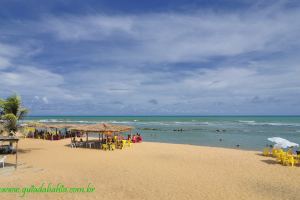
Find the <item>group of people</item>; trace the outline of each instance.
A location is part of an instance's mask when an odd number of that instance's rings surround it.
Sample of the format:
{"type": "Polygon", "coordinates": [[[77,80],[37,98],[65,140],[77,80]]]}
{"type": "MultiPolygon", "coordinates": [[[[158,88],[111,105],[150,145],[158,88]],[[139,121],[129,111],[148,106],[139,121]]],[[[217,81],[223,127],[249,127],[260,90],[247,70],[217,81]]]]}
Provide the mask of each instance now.
{"type": "MultiPolygon", "coordinates": [[[[110,145],[115,145],[116,147],[121,146],[122,146],[124,140],[129,141],[127,142],[138,143],[143,141],[143,140],[142,136],[138,133],[137,133],[133,135],[128,135],[128,136],[126,139],[125,137],[121,135],[115,136],[109,136],[100,140],[100,137],[98,141],[91,142],[94,144],[94,149],[95,147],[100,145],[100,148],[103,144],[110,145]]],[[[78,142],[76,138],[77,137],[72,137],[71,142],[71,146],[74,147],[83,147],[85,143],[81,137],[80,138],[78,142]]],[[[87,145],[90,142],[86,142],[87,145]]]]}
{"type": "Polygon", "coordinates": [[[54,140],[59,140],[65,138],[76,137],[74,136],[80,137],[82,134],[80,132],[68,131],[63,132],[65,131],[58,130],[53,133],[46,130],[42,130],[34,129],[34,131],[30,130],[27,134],[27,138],[35,138],[39,139],[54,140]]]}
{"type": "Polygon", "coordinates": [[[134,143],[142,142],[143,140],[142,136],[138,133],[136,133],[136,134],[131,137],[133,138],[129,138],[127,139],[132,139],[130,140],[134,143]]]}
{"type": "MultiPolygon", "coordinates": [[[[133,143],[142,142],[143,140],[142,136],[138,133],[137,133],[133,135],[129,134],[128,133],[127,140],[132,142],[133,143]]],[[[108,142],[110,142],[114,143],[118,141],[125,140],[126,140],[123,135],[118,135],[120,136],[108,137],[108,142]]]]}

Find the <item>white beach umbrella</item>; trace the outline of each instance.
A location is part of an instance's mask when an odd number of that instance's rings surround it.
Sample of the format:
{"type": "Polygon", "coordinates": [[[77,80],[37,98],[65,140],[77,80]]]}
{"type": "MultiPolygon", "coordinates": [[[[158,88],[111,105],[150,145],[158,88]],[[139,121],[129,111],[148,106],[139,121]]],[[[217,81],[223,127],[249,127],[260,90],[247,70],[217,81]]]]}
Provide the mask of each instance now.
{"type": "Polygon", "coordinates": [[[299,147],[299,144],[291,142],[290,141],[283,138],[277,137],[271,137],[273,138],[268,138],[269,141],[276,143],[274,146],[276,148],[282,148],[295,147],[299,147]]]}

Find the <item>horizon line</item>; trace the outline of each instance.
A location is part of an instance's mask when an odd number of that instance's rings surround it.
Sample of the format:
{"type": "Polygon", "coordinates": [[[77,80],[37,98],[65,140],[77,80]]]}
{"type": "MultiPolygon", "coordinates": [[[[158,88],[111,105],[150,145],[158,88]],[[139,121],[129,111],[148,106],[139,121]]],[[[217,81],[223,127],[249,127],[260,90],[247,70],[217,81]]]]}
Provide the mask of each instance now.
{"type": "Polygon", "coordinates": [[[291,117],[300,117],[300,115],[287,115],[283,114],[265,115],[259,115],[261,114],[254,115],[256,114],[247,115],[243,114],[239,115],[233,115],[227,114],[229,115],[31,115],[25,116],[25,118],[28,117],[252,117],[250,116],[257,117],[274,117],[278,116],[278,117],[282,116],[291,117]]]}

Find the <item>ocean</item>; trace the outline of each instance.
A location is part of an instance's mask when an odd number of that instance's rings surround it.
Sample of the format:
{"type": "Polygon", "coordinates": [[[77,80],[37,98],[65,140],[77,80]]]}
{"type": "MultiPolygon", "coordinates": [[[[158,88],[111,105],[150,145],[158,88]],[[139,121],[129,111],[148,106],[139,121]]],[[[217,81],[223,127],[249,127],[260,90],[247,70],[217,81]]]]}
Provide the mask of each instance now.
{"type": "Polygon", "coordinates": [[[237,148],[238,144],[240,149],[253,150],[260,150],[268,144],[273,144],[266,139],[275,136],[284,138],[296,143],[300,143],[300,116],[29,116],[24,119],[24,122],[31,120],[42,122],[69,123],[112,123],[130,125],[135,127],[134,133],[138,132],[143,136],[144,141],[170,143],[198,145],[207,146],[231,148],[237,148]]]}

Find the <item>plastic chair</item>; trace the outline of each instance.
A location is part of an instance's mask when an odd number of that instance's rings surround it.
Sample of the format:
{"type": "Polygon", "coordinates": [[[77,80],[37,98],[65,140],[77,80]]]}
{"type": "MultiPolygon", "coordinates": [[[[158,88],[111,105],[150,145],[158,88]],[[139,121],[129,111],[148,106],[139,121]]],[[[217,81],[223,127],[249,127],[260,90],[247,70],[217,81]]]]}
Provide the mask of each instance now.
{"type": "Polygon", "coordinates": [[[130,140],[126,140],[126,143],[128,147],[131,147],[132,143],[130,140]]]}
{"type": "Polygon", "coordinates": [[[270,149],[268,148],[264,148],[263,151],[263,155],[265,156],[269,156],[270,152],[270,149]]]}
{"type": "Polygon", "coordinates": [[[284,161],[284,165],[289,165],[294,166],[296,163],[297,162],[293,156],[294,155],[287,155],[284,161]]]}
{"type": "Polygon", "coordinates": [[[115,150],[116,146],[115,148],[115,144],[110,144],[109,146],[109,150],[115,150]]]}
{"type": "Polygon", "coordinates": [[[277,155],[276,160],[281,163],[283,164],[284,160],[285,160],[286,154],[285,152],[278,152],[277,155]]]}
{"type": "Polygon", "coordinates": [[[109,149],[108,144],[102,144],[102,149],[106,151],[107,150],[109,149]]]}
{"type": "Polygon", "coordinates": [[[277,157],[278,151],[278,149],[273,148],[272,151],[272,155],[273,157],[277,157]]]}
{"type": "Polygon", "coordinates": [[[73,143],[71,143],[71,148],[76,148],[76,143],[71,142],[73,143]]]}
{"type": "Polygon", "coordinates": [[[128,146],[127,144],[127,140],[122,140],[122,149],[128,146]]]}
{"type": "Polygon", "coordinates": [[[2,163],[2,168],[4,168],[5,164],[4,165],[5,161],[5,158],[6,160],[7,156],[2,156],[4,157],[0,158],[0,163],[2,163]]]}

